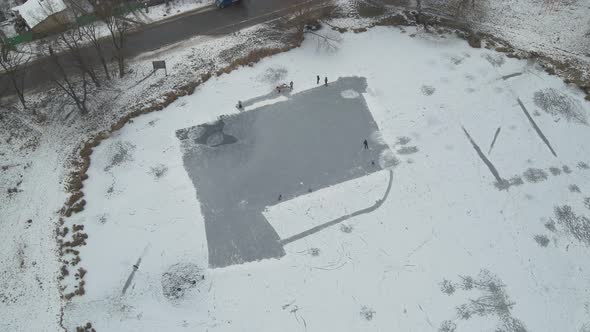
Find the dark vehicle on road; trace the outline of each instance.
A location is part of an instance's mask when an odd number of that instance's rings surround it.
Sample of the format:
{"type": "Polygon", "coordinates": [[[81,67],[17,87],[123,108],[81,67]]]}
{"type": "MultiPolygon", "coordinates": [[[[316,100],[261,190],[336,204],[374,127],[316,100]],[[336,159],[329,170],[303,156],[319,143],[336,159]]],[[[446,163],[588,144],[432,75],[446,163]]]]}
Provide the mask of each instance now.
{"type": "Polygon", "coordinates": [[[216,0],[215,3],[218,8],[224,8],[234,3],[237,3],[241,0],[216,0]]]}

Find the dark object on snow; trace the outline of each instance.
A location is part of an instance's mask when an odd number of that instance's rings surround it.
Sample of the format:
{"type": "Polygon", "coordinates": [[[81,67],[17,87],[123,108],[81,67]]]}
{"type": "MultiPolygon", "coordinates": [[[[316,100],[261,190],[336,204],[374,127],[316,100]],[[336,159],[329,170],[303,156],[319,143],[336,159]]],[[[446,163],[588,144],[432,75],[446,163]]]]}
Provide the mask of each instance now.
{"type": "Polygon", "coordinates": [[[241,101],[238,101],[238,109],[243,109],[243,106],[241,101]]]}
{"type": "Polygon", "coordinates": [[[313,31],[311,32],[317,31],[321,28],[321,24],[318,22],[314,22],[316,23],[305,24],[304,27],[304,31],[313,31]]]}
{"type": "Polygon", "coordinates": [[[282,196],[281,193],[278,197],[278,201],[282,201],[282,196]]]}
{"type": "Polygon", "coordinates": [[[326,76],[324,81],[325,85],[326,87],[328,84],[328,80],[326,76]]]}
{"type": "Polygon", "coordinates": [[[320,80],[320,76],[318,74],[317,77],[317,83],[315,84],[319,84],[320,80]]]}
{"type": "Polygon", "coordinates": [[[368,142],[366,139],[363,141],[364,149],[368,149],[369,147],[368,146],[368,142]]]}
{"type": "Polygon", "coordinates": [[[293,90],[293,81],[291,81],[290,84],[290,90],[293,90]]]}

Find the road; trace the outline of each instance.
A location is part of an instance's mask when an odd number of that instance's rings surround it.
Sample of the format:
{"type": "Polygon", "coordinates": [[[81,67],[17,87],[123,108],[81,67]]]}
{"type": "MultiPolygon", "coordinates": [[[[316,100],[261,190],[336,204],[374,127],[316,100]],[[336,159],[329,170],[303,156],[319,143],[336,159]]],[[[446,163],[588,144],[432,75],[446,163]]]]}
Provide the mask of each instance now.
{"type": "MultiPolygon", "coordinates": [[[[198,35],[225,34],[284,16],[296,2],[292,0],[243,0],[242,2],[223,9],[207,8],[188,13],[162,21],[142,26],[128,35],[125,53],[128,58],[194,37],[198,35]]],[[[29,65],[25,73],[25,86],[27,90],[36,89],[43,89],[46,85],[51,83],[51,74],[46,70],[50,67],[48,59],[40,59],[29,65]]],[[[0,97],[15,94],[7,75],[1,75],[0,80],[0,97]]],[[[70,72],[76,69],[71,57],[67,55],[61,55],[60,60],[70,72]]],[[[102,44],[109,59],[113,56],[113,50],[109,40],[104,39],[102,44]]],[[[326,0],[308,0],[308,5],[316,5],[326,0]]],[[[94,51],[89,48],[84,51],[90,54],[94,51]]]]}

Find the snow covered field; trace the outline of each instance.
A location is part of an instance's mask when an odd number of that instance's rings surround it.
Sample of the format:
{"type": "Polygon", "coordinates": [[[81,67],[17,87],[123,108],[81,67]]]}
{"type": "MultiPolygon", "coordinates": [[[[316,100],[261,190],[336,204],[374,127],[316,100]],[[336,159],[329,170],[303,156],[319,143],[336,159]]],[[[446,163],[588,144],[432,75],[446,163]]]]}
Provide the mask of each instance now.
{"type": "MultiPolygon", "coordinates": [[[[84,224],[88,244],[80,249],[81,263],[87,271],[84,296],[72,298],[65,311],[65,325],[71,330],[90,321],[99,331],[169,330],[232,331],[586,331],[590,328],[589,281],[587,277],[590,239],[590,133],[588,126],[590,106],[580,91],[543,72],[535,63],[512,59],[486,49],[471,49],[464,40],[393,28],[375,28],[361,34],[345,34],[340,50],[327,52],[308,39],[301,48],[265,60],[254,66],[212,79],[190,96],[181,98],[164,110],[137,118],[95,149],[84,190],[88,203],[84,211],[70,218],[67,224],[84,224]],[[400,162],[393,169],[392,189],[381,206],[371,213],[362,214],[285,245],[284,257],[209,270],[204,221],[195,189],[183,165],[177,130],[217,120],[222,115],[237,113],[236,102],[270,93],[278,83],[295,82],[295,93],[316,87],[316,74],[334,81],[339,77],[357,76],[366,78],[368,87],[363,95],[385,141],[400,162]]],[[[291,221],[312,226],[366,207],[382,197],[388,182],[387,170],[275,205],[264,213],[279,234],[292,234],[291,221]]],[[[342,91],[341,98],[356,97],[349,91],[342,91]]]]}

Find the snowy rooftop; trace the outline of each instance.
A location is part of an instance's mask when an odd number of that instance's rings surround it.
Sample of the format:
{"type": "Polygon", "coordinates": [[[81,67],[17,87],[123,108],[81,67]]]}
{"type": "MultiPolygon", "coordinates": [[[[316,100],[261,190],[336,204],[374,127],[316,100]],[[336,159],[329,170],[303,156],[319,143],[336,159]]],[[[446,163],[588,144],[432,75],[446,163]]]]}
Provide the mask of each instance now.
{"type": "Polygon", "coordinates": [[[66,6],[63,0],[29,0],[21,5],[13,8],[14,11],[18,11],[19,13],[31,28],[37,25],[46,19],[47,17],[60,12],[66,9],[66,6]]]}

